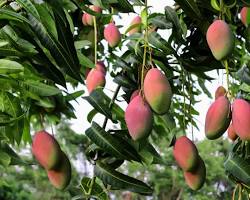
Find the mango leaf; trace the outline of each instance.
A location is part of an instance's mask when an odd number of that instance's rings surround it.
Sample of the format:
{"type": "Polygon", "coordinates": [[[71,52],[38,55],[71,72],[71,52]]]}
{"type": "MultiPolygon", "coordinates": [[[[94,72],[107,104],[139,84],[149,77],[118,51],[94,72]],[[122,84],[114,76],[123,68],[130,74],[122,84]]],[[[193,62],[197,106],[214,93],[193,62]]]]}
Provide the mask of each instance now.
{"type": "Polygon", "coordinates": [[[176,3],[178,3],[187,15],[191,17],[191,18],[200,19],[202,18],[200,11],[195,1],[193,0],[175,0],[176,3]]]}
{"type": "Polygon", "coordinates": [[[113,103],[113,105],[111,109],[109,107],[111,100],[102,90],[101,88],[94,90],[89,96],[85,97],[82,98],[86,100],[97,110],[97,111],[107,117],[114,122],[115,122],[118,120],[122,122],[124,121],[124,111],[115,103],[113,103]]]}
{"type": "Polygon", "coordinates": [[[144,195],[151,195],[153,191],[148,185],[143,182],[129,176],[123,174],[113,169],[112,166],[106,165],[100,162],[97,162],[97,164],[95,167],[94,171],[96,176],[100,178],[105,184],[111,185],[111,189],[117,189],[126,190],[144,195]]]}
{"type": "Polygon", "coordinates": [[[38,11],[37,12],[36,8],[30,0],[16,0],[17,3],[21,5],[24,9],[38,19],[40,19],[40,17],[38,11]]]}
{"type": "Polygon", "coordinates": [[[237,155],[238,154],[230,154],[227,160],[225,161],[224,166],[227,172],[231,174],[239,181],[244,183],[248,185],[250,185],[250,169],[249,160],[245,160],[237,155]]]}
{"type": "Polygon", "coordinates": [[[32,15],[28,14],[30,22],[30,26],[31,25],[33,30],[43,45],[48,49],[55,60],[57,64],[61,68],[70,76],[81,82],[82,82],[82,80],[80,74],[80,65],[75,65],[75,64],[72,60],[72,55],[69,54],[63,45],[59,42],[57,40],[51,33],[47,32],[46,28],[43,25],[43,24],[34,17],[32,15]]]}
{"type": "Polygon", "coordinates": [[[29,23],[28,19],[24,17],[20,14],[10,10],[6,9],[0,8],[0,19],[4,19],[16,21],[29,23]]]}
{"type": "Polygon", "coordinates": [[[85,131],[86,134],[92,141],[93,142],[104,150],[108,153],[118,158],[122,159],[131,160],[140,161],[140,157],[136,151],[131,145],[121,138],[115,137],[112,135],[108,133],[101,127],[97,124],[98,123],[93,122],[91,127],[85,131]]]}
{"type": "Polygon", "coordinates": [[[0,59],[0,74],[10,74],[22,72],[24,69],[24,67],[20,64],[18,62],[5,59],[0,59]]]}
{"type": "Polygon", "coordinates": [[[37,81],[31,80],[27,80],[23,82],[23,84],[29,91],[34,93],[40,96],[52,96],[58,94],[62,93],[61,92],[61,90],[60,90],[56,87],[55,86],[47,85],[43,83],[37,81]]]}
{"type": "MultiPolygon", "coordinates": [[[[88,197],[90,198],[90,197],[94,198],[98,200],[109,200],[108,196],[104,189],[95,181],[94,185],[92,186],[91,195],[90,193],[88,197]]],[[[81,185],[80,183],[81,188],[86,195],[90,189],[91,185],[91,183],[92,179],[88,177],[83,177],[81,181],[81,185]]]]}

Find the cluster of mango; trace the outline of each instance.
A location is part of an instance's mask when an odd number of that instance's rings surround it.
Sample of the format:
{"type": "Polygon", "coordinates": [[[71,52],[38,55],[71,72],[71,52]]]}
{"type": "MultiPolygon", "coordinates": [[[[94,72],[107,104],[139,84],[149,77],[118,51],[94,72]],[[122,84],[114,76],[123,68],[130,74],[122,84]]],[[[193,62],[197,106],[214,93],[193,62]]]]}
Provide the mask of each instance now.
{"type": "Polygon", "coordinates": [[[54,137],[45,131],[40,131],[35,134],[35,135],[33,139],[32,148],[32,152],[37,161],[39,162],[42,167],[44,167],[47,173],[49,179],[52,185],[58,189],[62,190],[67,187],[70,182],[71,178],[71,165],[69,160],[65,153],[61,150],[60,146],[54,137]]]}

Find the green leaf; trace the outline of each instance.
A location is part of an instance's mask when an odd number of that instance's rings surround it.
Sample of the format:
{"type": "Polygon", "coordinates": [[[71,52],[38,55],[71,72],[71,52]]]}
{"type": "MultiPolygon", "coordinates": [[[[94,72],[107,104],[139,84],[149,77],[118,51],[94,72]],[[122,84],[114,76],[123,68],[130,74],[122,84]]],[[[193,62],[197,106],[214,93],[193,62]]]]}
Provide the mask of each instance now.
{"type": "Polygon", "coordinates": [[[9,166],[10,162],[11,162],[11,157],[6,153],[2,151],[1,150],[0,148],[0,164],[4,166],[5,167],[9,166]]]}
{"type": "Polygon", "coordinates": [[[113,103],[112,109],[109,109],[109,105],[111,101],[111,99],[103,92],[101,88],[94,90],[89,96],[85,97],[82,98],[86,100],[97,110],[97,111],[107,117],[114,122],[115,122],[118,120],[122,122],[124,122],[124,112],[120,107],[120,106],[115,103],[113,103]]]}
{"type": "Polygon", "coordinates": [[[215,10],[220,11],[220,7],[217,1],[218,0],[211,0],[211,5],[215,10]]]}
{"type": "Polygon", "coordinates": [[[5,59],[0,59],[0,74],[12,74],[22,72],[24,69],[24,67],[20,64],[17,62],[5,59]]]}
{"type": "Polygon", "coordinates": [[[58,65],[61,68],[70,76],[81,82],[82,82],[82,80],[80,76],[80,65],[76,65],[72,60],[72,55],[69,54],[63,45],[59,42],[57,40],[51,33],[47,32],[47,31],[41,22],[36,19],[36,18],[29,14],[28,14],[30,22],[30,26],[31,25],[33,30],[36,34],[37,36],[40,40],[43,45],[48,49],[58,65]]]}
{"type": "Polygon", "coordinates": [[[149,43],[157,48],[161,49],[166,55],[169,55],[174,53],[175,52],[174,50],[168,42],[161,37],[158,33],[154,32],[153,31],[150,35],[149,33],[149,43]]]}
{"type": "Polygon", "coordinates": [[[244,184],[250,185],[250,169],[249,160],[245,160],[237,155],[235,154],[231,155],[231,153],[226,161],[225,160],[224,166],[227,172],[228,172],[234,176],[235,178],[241,182],[246,183],[244,184]]]}
{"type": "Polygon", "coordinates": [[[28,88],[27,89],[31,92],[35,92],[34,93],[40,96],[52,96],[58,94],[62,93],[61,92],[61,90],[60,90],[56,87],[49,85],[47,85],[43,83],[32,80],[27,80],[23,82],[24,86],[28,88]]]}
{"type": "Polygon", "coordinates": [[[66,95],[65,98],[66,101],[70,101],[75,100],[79,97],[83,95],[85,91],[83,90],[79,90],[81,91],[77,91],[73,93],[66,95]]]}
{"type": "Polygon", "coordinates": [[[165,8],[165,12],[166,18],[168,21],[172,22],[174,27],[174,31],[177,32],[178,38],[182,38],[182,30],[179,19],[175,11],[170,6],[166,6],[165,8]]]}
{"type": "MultiPolygon", "coordinates": [[[[108,196],[104,189],[95,181],[95,182],[92,186],[91,190],[91,194],[88,195],[90,195],[89,198],[92,197],[92,198],[96,198],[98,200],[109,200],[108,196]]],[[[80,185],[85,194],[87,194],[90,189],[92,179],[88,177],[83,177],[81,181],[81,184],[80,185]]]]}
{"type": "Polygon", "coordinates": [[[40,19],[40,17],[38,11],[37,12],[36,8],[30,0],[16,0],[17,3],[21,5],[24,9],[38,19],[40,19]]]}
{"type": "Polygon", "coordinates": [[[146,184],[145,183],[141,181],[131,177],[123,174],[115,170],[110,166],[104,164],[100,162],[99,161],[95,167],[95,172],[96,176],[100,178],[105,184],[111,185],[111,189],[117,189],[126,190],[144,195],[152,195],[153,190],[146,184]]]}
{"type": "Polygon", "coordinates": [[[202,17],[199,9],[197,5],[194,0],[175,0],[175,2],[177,2],[179,4],[186,14],[193,18],[197,19],[201,19],[202,17]]]}
{"type": "Polygon", "coordinates": [[[79,60],[81,65],[82,65],[89,68],[94,68],[95,66],[95,64],[87,57],[80,52],[78,50],[77,55],[79,60]]]}
{"type": "Polygon", "coordinates": [[[131,145],[121,138],[115,137],[107,132],[97,124],[98,123],[93,122],[91,127],[85,131],[86,134],[92,141],[93,142],[104,150],[108,153],[120,159],[131,160],[140,161],[140,157],[136,151],[131,145]]]}
{"type": "Polygon", "coordinates": [[[25,22],[29,24],[29,23],[28,19],[27,19],[20,14],[7,9],[0,8],[0,19],[4,19],[16,21],[25,22]]]}

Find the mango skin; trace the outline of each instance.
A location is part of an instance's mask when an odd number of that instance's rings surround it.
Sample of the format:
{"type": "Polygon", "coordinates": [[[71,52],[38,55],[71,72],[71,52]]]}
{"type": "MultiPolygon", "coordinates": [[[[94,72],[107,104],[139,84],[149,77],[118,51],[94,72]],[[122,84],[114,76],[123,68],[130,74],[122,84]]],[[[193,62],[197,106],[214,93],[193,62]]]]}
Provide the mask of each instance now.
{"type": "Polygon", "coordinates": [[[104,37],[108,43],[111,48],[115,47],[120,43],[121,39],[121,35],[119,30],[115,25],[113,22],[109,23],[104,29],[104,37]]]}
{"type": "MultiPolygon", "coordinates": [[[[86,14],[85,18],[86,22],[87,25],[92,26],[94,25],[93,15],[92,15],[88,13],[84,13],[86,14]]],[[[100,7],[93,5],[89,6],[89,8],[95,12],[100,13],[102,12],[102,9],[100,7]]]]}
{"type": "Polygon", "coordinates": [[[62,159],[59,167],[53,170],[48,170],[47,173],[49,180],[53,186],[60,190],[62,190],[66,188],[69,184],[71,179],[71,166],[70,162],[68,158],[65,154],[66,153],[62,152],[62,159]]]}
{"type": "Polygon", "coordinates": [[[247,27],[250,23],[250,8],[248,7],[243,7],[241,10],[240,14],[240,18],[243,24],[247,27]]]}
{"type": "Polygon", "coordinates": [[[140,92],[138,88],[137,90],[135,90],[132,94],[130,98],[130,103],[132,100],[133,99],[137,96],[138,96],[140,92]]]}
{"type": "Polygon", "coordinates": [[[55,138],[51,135],[45,131],[38,131],[33,138],[32,147],[32,152],[37,161],[46,169],[52,169],[56,167],[57,167],[58,163],[60,163],[61,157],[61,150],[59,145],[55,138]]]}
{"type": "Polygon", "coordinates": [[[250,116],[250,106],[249,102],[243,99],[235,99],[232,105],[232,120],[233,126],[237,134],[240,138],[242,140],[250,140],[250,120],[249,122],[250,116]]]}
{"type": "Polygon", "coordinates": [[[228,128],[227,132],[228,134],[228,138],[232,140],[233,141],[235,141],[238,137],[237,133],[236,133],[232,123],[231,123],[229,127],[228,128]]]}
{"type": "Polygon", "coordinates": [[[196,168],[197,165],[199,160],[199,156],[198,151],[195,145],[190,139],[185,136],[181,136],[183,137],[179,137],[176,141],[173,148],[173,154],[176,161],[179,167],[183,169],[181,170],[187,171],[191,171],[196,168]]]}
{"type": "Polygon", "coordinates": [[[206,177],[206,168],[203,160],[199,157],[199,161],[197,166],[195,170],[191,172],[184,172],[185,181],[189,187],[193,190],[198,190],[204,185],[206,177]]]}
{"type": "Polygon", "coordinates": [[[222,136],[223,134],[227,129],[230,123],[231,119],[231,105],[228,99],[224,96],[221,96],[213,102],[209,108],[206,115],[205,124],[205,133],[207,138],[213,140],[218,138],[222,136]]]}
{"type": "Polygon", "coordinates": [[[161,71],[156,68],[153,68],[148,71],[145,77],[144,82],[144,91],[145,97],[148,103],[154,112],[160,115],[162,115],[168,112],[171,102],[172,94],[172,90],[167,78],[166,77],[161,71]]]}
{"type": "MultiPolygon", "coordinates": [[[[141,24],[142,21],[140,16],[137,16],[131,21],[130,26],[137,24],[141,24]]],[[[141,30],[140,26],[139,25],[135,27],[129,31],[129,35],[133,35],[132,34],[140,32],[141,30]]]]}
{"type": "Polygon", "coordinates": [[[153,124],[153,115],[151,110],[149,106],[145,100],[140,96],[142,95],[137,95],[137,96],[133,98],[131,102],[128,105],[125,112],[125,120],[129,133],[133,140],[138,140],[146,138],[151,132],[153,124]]]}
{"type": "Polygon", "coordinates": [[[102,61],[98,61],[95,67],[96,69],[102,72],[104,72],[102,73],[106,75],[106,69],[104,63],[102,61]]]}
{"type": "Polygon", "coordinates": [[[87,91],[88,89],[89,94],[98,87],[104,87],[106,83],[105,74],[100,70],[93,68],[88,74],[86,81],[87,91]]]}
{"type": "Polygon", "coordinates": [[[223,96],[225,96],[227,92],[227,91],[223,86],[219,86],[216,90],[215,95],[215,99],[218,99],[218,97],[223,96]]]}
{"type": "Polygon", "coordinates": [[[223,60],[227,58],[233,51],[235,46],[235,41],[233,33],[230,28],[228,24],[224,21],[222,20],[215,20],[209,27],[207,31],[206,36],[207,42],[212,53],[214,57],[218,60],[223,60]]]}
{"type": "Polygon", "coordinates": [[[88,25],[87,20],[87,13],[83,13],[82,18],[82,22],[84,26],[87,26],[88,25]]]}

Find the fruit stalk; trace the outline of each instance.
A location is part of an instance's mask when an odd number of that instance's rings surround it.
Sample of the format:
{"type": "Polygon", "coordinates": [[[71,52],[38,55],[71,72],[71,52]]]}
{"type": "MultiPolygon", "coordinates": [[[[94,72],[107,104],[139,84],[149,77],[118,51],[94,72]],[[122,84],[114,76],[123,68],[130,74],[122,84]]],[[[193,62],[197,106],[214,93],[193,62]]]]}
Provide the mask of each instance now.
{"type": "Polygon", "coordinates": [[[143,89],[144,77],[144,70],[146,63],[147,50],[148,44],[148,18],[147,20],[148,12],[148,5],[147,0],[145,2],[146,19],[145,24],[146,22],[145,26],[146,26],[144,37],[144,50],[143,61],[141,75],[141,89],[143,89]]]}
{"type": "MultiPolygon", "coordinates": [[[[112,109],[112,107],[116,99],[118,94],[121,87],[122,86],[118,85],[113,96],[111,101],[109,105],[109,109],[112,109]]],[[[108,119],[106,116],[103,123],[103,126],[102,126],[105,130],[107,123],[108,119]]]]}
{"type": "Polygon", "coordinates": [[[95,67],[97,63],[97,27],[96,18],[97,17],[93,16],[94,28],[94,60],[95,58],[94,63],[95,61],[95,67]]]}
{"type": "Polygon", "coordinates": [[[229,76],[229,72],[228,61],[226,60],[224,61],[222,62],[224,62],[224,66],[226,71],[226,77],[227,85],[227,89],[230,95],[230,89],[229,91],[230,85],[229,76]]]}

